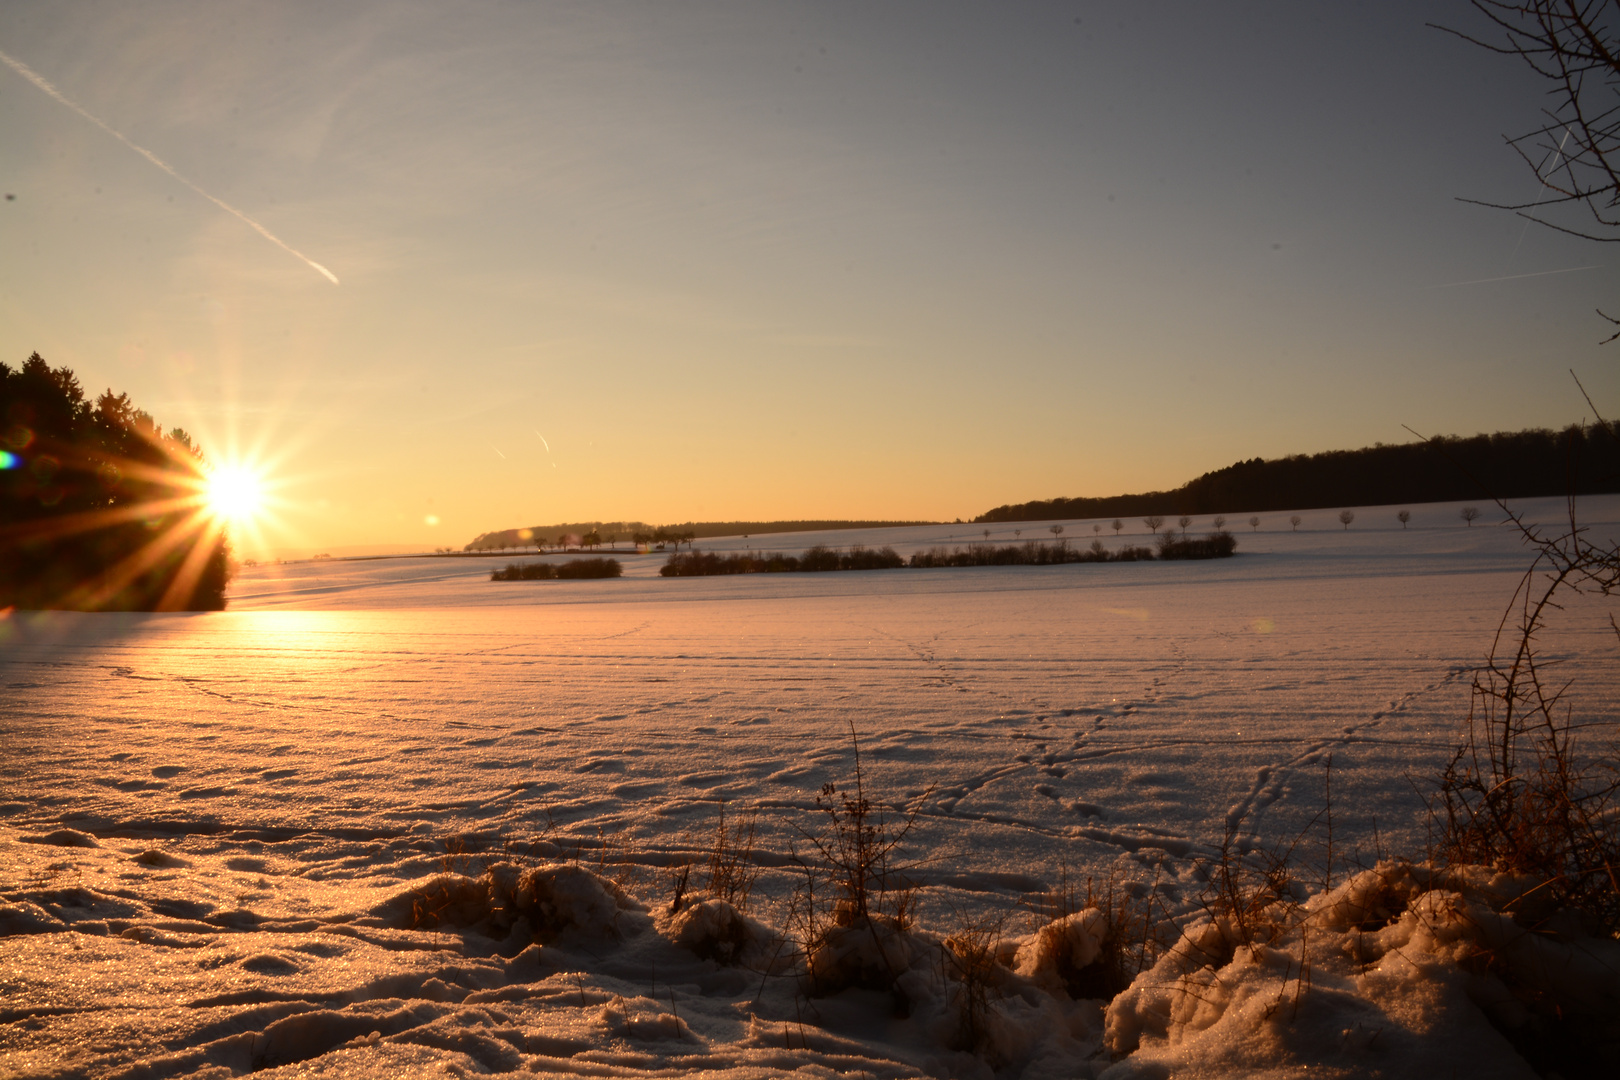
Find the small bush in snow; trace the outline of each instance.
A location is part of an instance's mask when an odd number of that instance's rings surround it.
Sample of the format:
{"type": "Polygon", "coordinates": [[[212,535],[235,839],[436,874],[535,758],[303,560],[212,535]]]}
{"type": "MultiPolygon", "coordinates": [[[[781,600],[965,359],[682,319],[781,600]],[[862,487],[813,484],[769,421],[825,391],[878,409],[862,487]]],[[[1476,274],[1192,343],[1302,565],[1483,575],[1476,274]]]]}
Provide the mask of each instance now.
{"type": "MultiPolygon", "coordinates": [[[[707,873],[700,889],[707,897],[720,900],[740,911],[746,911],[753,888],[762,870],[752,859],[759,815],[756,811],[739,821],[727,822],[724,800],[719,809],[719,818],[703,866],[707,873]]],[[[679,913],[689,902],[692,872],[699,866],[697,859],[688,859],[671,867],[671,898],[669,912],[679,913]]]]}
{"type": "Polygon", "coordinates": [[[526,580],[587,579],[616,578],[622,576],[622,566],[617,560],[608,558],[571,559],[559,567],[548,563],[510,564],[503,569],[498,568],[491,571],[491,580],[507,581],[526,580]]]}
{"type": "Polygon", "coordinates": [[[991,990],[1002,983],[1006,970],[999,962],[999,952],[1007,921],[1007,912],[962,921],[956,931],[944,939],[944,952],[950,975],[958,981],[957,999],[961,1026],[955,1048],[960,1050],[977,1051],[986,1049],[991,990]]]}
{"type": "Polygon", "coordinates": [[[1165,560],[1182,559],[1208,559],[1230,557],[1236,552],[1237,540],[1228,532],[1219,529],[1202,538],[1190,539],[1176,539],[1175,533],[1168,531],[1158,539],[1158,557],[1165,560]]]}
{"type": "Polygon", "coordinates": [[[813,990],[826,993],[852,984],[892,989],[898,976],[909,967],[916,947],[909,933],[914,918],[917,885],[897,856],[915,824],[918,809],[932,792],[931,788],[915,797],[904,811],[889,810],[868,795],[856,731],[851,724],[851,745],[854,753],[853,788],[841,789],[829,781],[816,797],[816,806],[823,816],[823,829],[816,831],[801,830],[810,848],[811,858],[797,860],[805,877],[790,907],[813,990]]]}

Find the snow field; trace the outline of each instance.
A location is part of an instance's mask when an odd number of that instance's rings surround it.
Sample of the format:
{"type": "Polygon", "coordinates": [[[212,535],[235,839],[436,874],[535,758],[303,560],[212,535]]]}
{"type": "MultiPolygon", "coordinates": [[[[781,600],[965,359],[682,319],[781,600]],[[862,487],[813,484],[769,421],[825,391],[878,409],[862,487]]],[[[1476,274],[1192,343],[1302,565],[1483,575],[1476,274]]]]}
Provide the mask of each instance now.
{"type": "MultiPolygon", "coordinates": [[[[1198,867],[1230,829],[1241,848],[1288,844],[1317,812],[1331,756],[1336,848],[1372,866],[1379,849],[1422,857],[1427,824],[1411,781],[1434,773],[1456,740],[1472,669],[1483,657],[1526,556],[1503,530],[1445,522],[1456,508],[1414,508],[1415,528],[1370,529],[1375,513],[1361,509],[1352,530],[1239,533],[1239,557],[1216,564],[1027,567],[659,580],[660,556],[627,557],[627,579],[601,582],[488,582],[489,560],[405,559],[257,567],[237,583],[231,612],[172,616],[13,615],[0,623],[0,845],[0,1065],[23,1075],[170,1075],[266,1067],[304,1075],[388,1075],[453,1069],[637,1075],[705,1069],[742,1076],[863,1070],[873,1075],[1091,1075],[1124,1046],[1107,1034],[1101,1006],[1043,990],[1037,958],[1005,967],[994,993],[1000,1048],[974,1055],[954,1046],[958,989],[938,949],[951,927],[1009,910],[1008,944],[1035,931],[1024,912],[1061,872],[1127,883],[1170,913],[1191,913],[1203,884],[1198,867]],[[718,812],[759,814],[757,920],[780,931],[820,785],[850,780],[854,726],[873,794],[898,806],[927,793],[906,855],[923,889],[910,1017],[872,989],[807,999],[793,980],[698,958],[691,929],[663,918],[665,867],[703,846],[718,812]],[[611,917],[517,950],[481,900],[460,923],[411,929],[399,911],[432,890],[452,836],[499,864],[503,842],[544,838],[538,852],[631,877],[611,917]]],[[[1146,1076],[1332,1064],[1323,1035],[1301,1041],[1242,1004],[1146,1033],[1140,1049],[1112,1068],[1146,1076]]],[[[1597,606],[1569,610],[1546,646],[1564,657],[1578,712],[1614,720],[1614,640],[1597,606]]],[[[1471,1014],[1444,994],[1380,1030],[1456,1037],[1481,1047],[1471,1014]]],[[[1281,971],[1262,954],[1231,954],[1221,983],[1273,993],[1281,971]]],[[[1342,1016],[1353,1000],[1392,1006],[1348,968],[1309,1005],[1342,1016]]],[[[937,528],[857,538],[871,546],[940,543],[937,528]]],[[[1403,1051],[1376,1066],[1390,1075],[1434,1070],[1403,1051]]],[[[1587,517],[1612,530],[1620,499],[1591,500],[1587,517]]],[[[1514,1075],[1514,1058],[1482,1052],[1489,1075],[1514,1075]]],[[[1089,523],[1069,523],[1064,536],[1089,543],[1089,523]]],[[[1144,988],[1129,1009],[1163,1012],[1144,988]]],[[[781,536],[753,545],[792,551],[781,536]]]]}

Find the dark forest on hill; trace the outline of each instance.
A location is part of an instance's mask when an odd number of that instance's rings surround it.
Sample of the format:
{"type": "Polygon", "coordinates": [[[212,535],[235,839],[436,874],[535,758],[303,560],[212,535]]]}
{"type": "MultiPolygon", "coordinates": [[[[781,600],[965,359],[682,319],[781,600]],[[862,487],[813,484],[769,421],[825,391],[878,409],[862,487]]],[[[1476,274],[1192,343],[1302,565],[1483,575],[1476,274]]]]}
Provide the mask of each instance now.
{"type": "Polygon", "coordinates": [[[107,391],[91,404],[71,369],[50,367],[36,352],[17,369],[0,362],[0,608],[98,610],[210,610],[224,608],[229,559],[225,539],[202,510],[203,466],[200,451],[182,429],[165,432],[125,395],[107,391]]]}
{"type": "Polygon", "coordinates": [[[1268,461],[1257,457],[1203,475],[1174,490],[1103,497],[1054,498],[1000,506],[974,518],[974,522],[1032,521],[1142,515],[1208,514],[1547,496],[1620,492],[1620,445],[1602,427],[1574,425],[1561,431],[1538,429],[1465,437],[1447,436],[1421,442],[1292,456],[1268,461]]]}

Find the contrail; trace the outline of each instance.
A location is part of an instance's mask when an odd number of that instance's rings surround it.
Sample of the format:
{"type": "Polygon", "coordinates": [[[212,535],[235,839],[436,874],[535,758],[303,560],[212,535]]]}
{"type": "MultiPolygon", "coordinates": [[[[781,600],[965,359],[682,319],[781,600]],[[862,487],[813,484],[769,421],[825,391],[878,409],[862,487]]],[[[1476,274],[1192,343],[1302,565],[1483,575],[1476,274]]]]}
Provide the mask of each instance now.
{"type": "Polygon", "coordinates": [[[492,448],[502,459],[506,459],[506,455],[502,452],[492,442],[488,444],[492,446],[492,448]]]}
{"type": "Polygon", "coordinates": [[[545,438],[536,429],[534,432],[541,440],[546,449],[549,456],[549,444],[545,438]]]}
{"type": "MultiPolygon", "coordinates": [[[[1563,156],[1563,150],[1572,133],[1572,128],[1566,126],[1565,132],[1553,156],[1554,164],[1553,168],[1556,168],[1556,161],[1563,156]]],[[[1520,236],[1508,261],[1508,266],[1514,260],[1532,221],[1527,218],[1520,236]]],[[[1538,203],[1546,188],[1546,181],[1542,179],[1536,196],[1531,205],[1538,203]]],[[[1543,178],[1550,174],[1551,170],[1544,170],[1537,168],[1538,178],[1543,178]]]]}
{"type": "Polygon", "coordinates": [[[55,100],[67,107],[115,138],[184,185],[249,226],[266,239],[311,267],[336,286],[340,281],[330,270],[299,252],[242,212],[201,188],[152,152],[134,143],[119,132],[65,96],[46,79],[20,61],[0,50],[0,61],[55,100]]]}
{"type": "Polygon", "coordinates": [[[1485,283],[1490,283],[1568,273],[1603,268],[1601,264],[1595,265],[1544,271],[1441,284],[1426,287],[1426,289],[1433,289],[1446,288],[1485,283]]]}

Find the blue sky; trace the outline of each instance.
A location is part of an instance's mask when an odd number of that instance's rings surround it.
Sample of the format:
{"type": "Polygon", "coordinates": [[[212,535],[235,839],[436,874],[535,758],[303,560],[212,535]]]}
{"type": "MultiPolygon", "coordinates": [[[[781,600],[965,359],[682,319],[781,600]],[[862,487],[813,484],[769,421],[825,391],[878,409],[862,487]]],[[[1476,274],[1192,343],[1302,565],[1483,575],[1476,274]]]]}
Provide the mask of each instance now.
{"type": "Polygon", "coordinates": [[[1472,26],[1464,3],[860,4],[557,3],[117,4],[11,2],[0,9],[0,48],[83,109],[338,277],[338,286],[19,75],[0,67],[0,231],[0,356],[15,364],[33,350],[197,433],[214,457],[256,456],[282,485],[271,547],[456,546],[486,529],[563,520],[968,516],[1006,501],[1167,487],[1237,459],[1401,441],[1417,431],[1455,433],[1568,424],[1586,413],[1566,370],[1574,367],[1602,403],[1620,389],[1598,306],[1612,306],[1620,280],[1605,249],[1457,199],[1525,200],[1536,182],[1501,139],[1536,126],[1545,88],[1511,63],[1424,27],[1430,20],[1472,26]]]}

